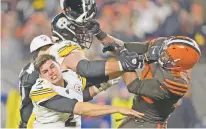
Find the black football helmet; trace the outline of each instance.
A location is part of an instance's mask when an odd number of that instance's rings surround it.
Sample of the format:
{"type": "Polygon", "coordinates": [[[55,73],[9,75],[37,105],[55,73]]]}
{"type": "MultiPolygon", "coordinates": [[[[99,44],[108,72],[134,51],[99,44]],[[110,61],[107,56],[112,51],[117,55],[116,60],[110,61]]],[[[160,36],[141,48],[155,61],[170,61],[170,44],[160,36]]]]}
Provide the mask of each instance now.
{"type": "Polygon", "coordinates": [[[70,40],[75,42],[79,44],[83,49],[85,48],[89,49],[90,48],[93,41],[93,33],[89,32],[89,30],[87,28],[88,24],[90,24],[89,22],[86,24],[81,26],[81,25],[76,24],[72,21],[67,18],[64,13],[59,13],[61,14],[56,15],[53,19],[51,23],[52,33],[52,39],[54,42],[58,42],[66,40],[70,40]]]}
{"type": "Polygon", "coordinates": [[[92,19],[96,16],[97,10],[96,4],[95,0],[60,0],[60,5],[62,9],[63,11],[64,9],[64,13],[69,20],[73,21],[77,24],[81,24],[80,25],[84,24],[91,19],[92,19]]]}

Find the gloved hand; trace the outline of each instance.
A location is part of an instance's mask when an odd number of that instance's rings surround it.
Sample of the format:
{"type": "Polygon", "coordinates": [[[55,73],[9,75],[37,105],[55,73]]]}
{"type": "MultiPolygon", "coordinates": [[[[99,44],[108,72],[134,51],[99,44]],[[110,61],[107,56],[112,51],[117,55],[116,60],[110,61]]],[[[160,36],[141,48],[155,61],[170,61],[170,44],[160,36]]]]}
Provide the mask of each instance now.
{"type": "Polygon", "coordinates": [[[90,21],[89,22],[86,27],[88,29],[88,33],[91,33],[96,36],[98,40],[102,40],[108,35],[106,33],[101,30],[100,25],[97,20],[94,20],[94,19],[90,21]]]}
{"type": "Polygon", "coordinates": [[[160,53],[160,47],[158,46],[151,46],[153,47],[149,48],[148,52],[146,54],[147,60],[145,60],[149,63],[152,63],[158,61],[160,53]]]}
{"type": "Polygon", "coordinates": [[[27,127],[27,123],[21,121],[19,125],[19,128],[25,128],[26,129],[27,127]]]}
{"type": "Polygon", "coordinates": [[[104,53],[108,51],[112,52],[117,51],[118,51],[118,50],[121,46],[118,44],[114,42],[114,43],[109,44],[104,46],[103,50],[101,51],[104,53]]]}
{"type": "Polygon", "coordinates": [[[119,59],[121,66],[123,70],[129,72],[133,71],[138,68],[143,68],[144,66],[144,56],[140,55],[136,54],[138,53],[132,52],[129,53],[127,49],[124,46],[120,48],[119,51],[119,55],[120,55],[119,59]]]}

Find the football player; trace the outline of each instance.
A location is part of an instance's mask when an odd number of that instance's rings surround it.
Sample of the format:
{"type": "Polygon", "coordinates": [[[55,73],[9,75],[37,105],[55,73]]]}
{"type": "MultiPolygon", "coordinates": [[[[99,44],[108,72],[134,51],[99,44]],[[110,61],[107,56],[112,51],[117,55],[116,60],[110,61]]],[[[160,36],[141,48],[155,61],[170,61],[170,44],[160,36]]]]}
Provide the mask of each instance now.
{"type": "MultiPolygon", "coordinates": [[[[143,71],[139,76],[134,72],[124,72],[123,78],[127,86],[129,92],[135,94],[136,96],[133,101],[132,109],[141,112],[145,114],[142,118],[128,118],[123,121],[119,128],[165,128],[169,114],[175,110],[176,104],[180,98],[182,98],[188,89],[189,78],[187,76],[186,71],[193,68],[200,58],[201,53],[199,48],[196,42],[190,38],[181,36],[176,36],[178,37],[160,38],[156,39],[151,42],[147,42],[151,49],[151,54],[156,53],[157,57],[157,61],[151,64],[145,63],[146,66],[143,71]]],[[[121,55],[127,53],[127,51],[122,51],[121,55]]]]}
{"type": "MultiPolygon", "coordinates": [[[[68,70],[61,71],[60,65],[58,63],[52,55],[44,54],[46,55],[41,55],[35,60],[34,65],[35,69],[40,72],[40,77],[32,88],[30,93],[30,97],[34,105],[33,111],[36,117],[36,118],[33,124],[33,128],[45,128],[49,127],[56,128],[54,127],[61,128],[81,127],[81,116],[92,116],[92,117],[105,115],[115,113],[120,113],[127,116],[134,116],[140,118],[144,115],[131,109],[110,106],[108,105],[100,105],[92,104],[87,102],[83,102],[83,93],[82,91],[85,84],[83,82],[80,76],[71,70],[67,69],[68,70]]],[[[89,87],[90,89],[93,87],[89,87]]]]}
{"type": "MultiPolygon", "coordinates": [[[[67,69],[68,68],[63,66],[65,66],[63,62],[65,57],[66,57],[74,52],[77,53],[81,53],[82,55],[82,50],[80,46],[77,44],[71,41],[66,41],[66,43],[63,42],[54,44],[49,37],[48,37],[44,35],[41,35],[34,38],[30,46],[30,50],[33,55],[34,60],[39,55],[46,53],[48,53],[57,57],[57,60],[60,64],[63,69],[67,69]]],[[[36,72],[34,68],[33,63],[29,63],[29,64],[25,66],[20,75],[20,91],[22,98],[22,106],[20,112],[21,116],[21,120],[20,127],[26,127],[33,108],[31,101],[31,100],[28,96],[32,86],[35,82],[38,77],[38,73],[36,72]]],[[[91,76],[87,77],[87,80],[91,80],[93,81],[93,85],[95,84],[98,88],[100,90],[96,90],[96,94],[106,89],[112,85],[96,85],[103,82],[107,82],[109,78],[108,76],[100,76],[90,77],[91,76]]],[[[110,72],[120,71],[119,66],[119,62],[108,62],[108,70],[111,70],[110,72]],[[113,69],[109,67],[113,66],[113,69]],[[115,70],[116,71],[111,71],[113,70],[111,69],[115,70]]],[[[127,56],[129,57],[123,58],[124,57],[119,58],[123,64],[128,63],[132,61],[132,59],[137,59],[137,56],[130,56],[132,57],[127,56]]],[[[78,59],[78,56],[75,60],[75,58],[70,60],[70,62],[74,61],[78,59]]],[[[132,66],[132,70],[136,68],[136,66],[132,66]]],[[[127,65],[128,69],[131,65],[127,65]]],[[[85,92],[87,91],[86,89],[85,92]]]]}

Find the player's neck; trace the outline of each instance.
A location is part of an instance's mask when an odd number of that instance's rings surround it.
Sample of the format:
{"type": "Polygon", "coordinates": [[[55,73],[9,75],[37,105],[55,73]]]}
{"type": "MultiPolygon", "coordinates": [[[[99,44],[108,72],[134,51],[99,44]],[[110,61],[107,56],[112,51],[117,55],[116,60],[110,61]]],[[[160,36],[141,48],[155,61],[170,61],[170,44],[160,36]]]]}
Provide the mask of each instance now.
{"type": "Polygon", "coordinates": [[[60,81],[55,84],[58,86],[64,87],[64,80],[62,78],[60,81]]]}

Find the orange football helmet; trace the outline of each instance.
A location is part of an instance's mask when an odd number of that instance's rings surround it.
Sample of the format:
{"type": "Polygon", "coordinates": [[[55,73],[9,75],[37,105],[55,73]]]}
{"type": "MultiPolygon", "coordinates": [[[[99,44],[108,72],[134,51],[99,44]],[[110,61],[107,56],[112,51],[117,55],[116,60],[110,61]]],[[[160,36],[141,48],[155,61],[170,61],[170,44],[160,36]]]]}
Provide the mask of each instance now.
{"type": "Polygon", "coordinates": [[[178,37],[173,37],[167,38],[169,39],[165,41],[160,51],[160,55],[159,62],[164,68],[176,71],[182,71],[187,70],[193,68],[200,58],[201,52],[198,45],[197,44],[194,40],[188,37],[180,36],[176,36],[178,37]]]}

